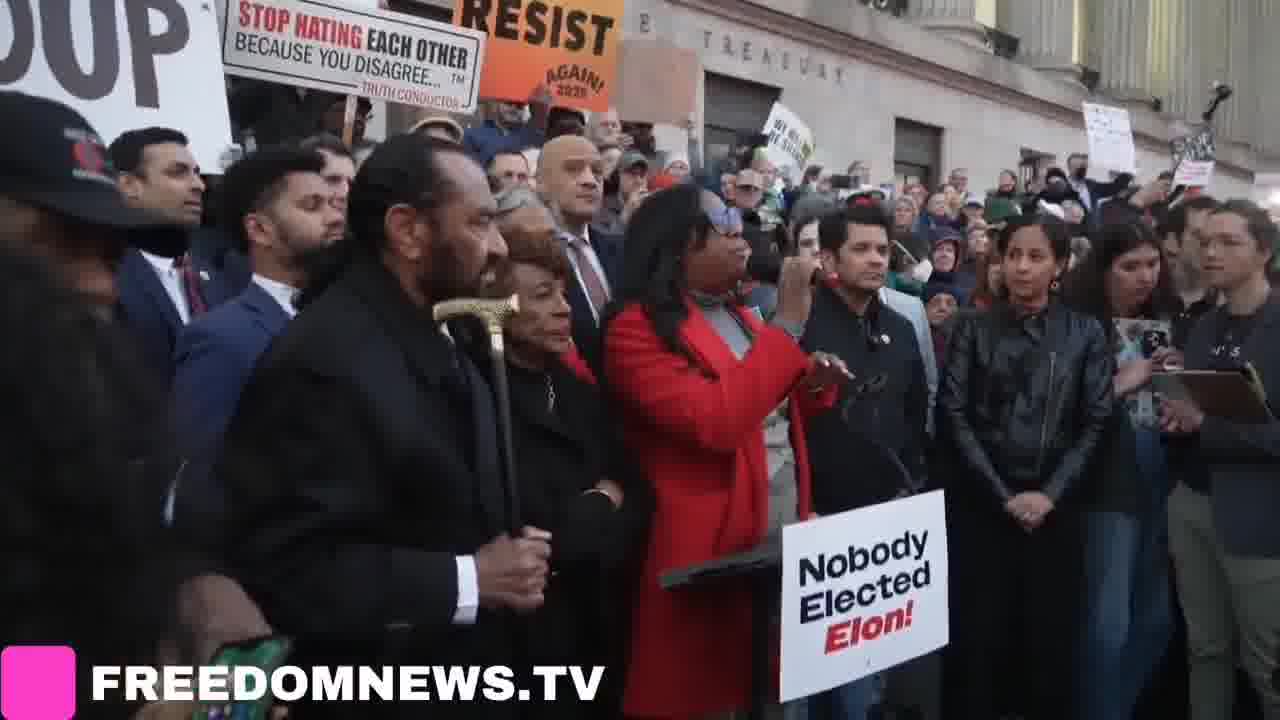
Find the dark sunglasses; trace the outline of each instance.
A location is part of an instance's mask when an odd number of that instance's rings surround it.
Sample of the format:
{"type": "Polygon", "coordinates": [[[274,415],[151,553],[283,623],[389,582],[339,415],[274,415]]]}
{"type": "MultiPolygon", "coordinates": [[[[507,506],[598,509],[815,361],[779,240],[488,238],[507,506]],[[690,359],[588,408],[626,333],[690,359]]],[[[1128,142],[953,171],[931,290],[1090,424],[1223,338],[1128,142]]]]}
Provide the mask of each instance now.
{"type": "Polygon", "coordinates": [[[704,214],[710,224],[718,233],[730,237],[735,237],[743,235],[743,219],[741,213],[737,208],[728,207],[713,209],[704,209],[704,214]]]}

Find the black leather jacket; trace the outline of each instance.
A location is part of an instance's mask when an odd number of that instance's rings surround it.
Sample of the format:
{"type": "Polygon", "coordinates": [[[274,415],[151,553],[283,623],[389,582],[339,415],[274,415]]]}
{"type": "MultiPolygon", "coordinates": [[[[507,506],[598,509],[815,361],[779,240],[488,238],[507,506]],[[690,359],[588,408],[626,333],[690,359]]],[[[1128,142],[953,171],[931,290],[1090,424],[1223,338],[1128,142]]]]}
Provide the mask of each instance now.
{"type": "Polygon", "coordinates": [[[1023,491],[1042,491],[1056,503],[1082,480],[1113,408],[1114,360],[1104,332],[1098,321],[1053,301],[1043,313],[1020,319],[1009,306],[1000,303],[988,312],[967,316],[958,323],[951,338],[939,401],[939,423],[947,441],[967,466],[957,491],[965,494],[984,493],[1004,504],[1011,497],[1023,491]]]}

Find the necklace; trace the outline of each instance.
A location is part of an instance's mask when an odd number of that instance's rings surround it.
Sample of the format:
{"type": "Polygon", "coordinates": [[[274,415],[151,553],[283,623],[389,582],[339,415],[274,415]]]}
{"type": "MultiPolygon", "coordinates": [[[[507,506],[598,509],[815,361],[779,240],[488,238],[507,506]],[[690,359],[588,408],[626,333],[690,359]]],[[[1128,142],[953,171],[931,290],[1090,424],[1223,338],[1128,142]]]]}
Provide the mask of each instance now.
{"type": "Polygon", "coordinates": [[[550,375],[544,375],[544,379],[546,387],[547,399],[547,408],[548,412],[554,412],[556,400],[556,394],[550,375]]]}

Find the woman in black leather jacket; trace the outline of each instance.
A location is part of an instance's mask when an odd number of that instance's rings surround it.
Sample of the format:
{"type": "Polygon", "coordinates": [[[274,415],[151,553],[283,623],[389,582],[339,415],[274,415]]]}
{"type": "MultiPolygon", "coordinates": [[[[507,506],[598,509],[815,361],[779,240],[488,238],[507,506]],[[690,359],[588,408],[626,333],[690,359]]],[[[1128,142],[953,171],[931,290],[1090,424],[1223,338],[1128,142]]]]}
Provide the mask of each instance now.
{"type": "Polygon", "coordinates": [[[1041,215],[1012,219],[999,238],[1008,297],[987,312],[962,318],[951,337],[938,417],[944,451],[954,457],[948,489],[953,613],[951,663],[947,677],[948,716],[987,720],[1011,714],[1042,720],[1072,717],[1082,586],[1082,537],[1077,492],[1112,410],[1114,363],[1104,330],[1095,318],[1073,311],[1053,300],[1051,290],[1065,269],[1070,253],[1068,226],[1057,218],[1041,215]]]}

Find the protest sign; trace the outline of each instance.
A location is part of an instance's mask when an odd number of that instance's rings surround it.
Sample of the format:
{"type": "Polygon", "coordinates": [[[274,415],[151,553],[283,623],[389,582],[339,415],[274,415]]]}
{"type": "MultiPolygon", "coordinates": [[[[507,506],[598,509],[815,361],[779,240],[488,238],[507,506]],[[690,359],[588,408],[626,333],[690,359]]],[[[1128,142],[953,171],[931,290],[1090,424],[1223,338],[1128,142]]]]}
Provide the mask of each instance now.
{"type": "Polygon", "coordinates": [[[1128,109],[1113,107],[1090,103],[1082,103],[1089,148],[1090,165],[1120,172],[1137,173],[1136,152],[1128,109]]]}
{"type": "Polygon", "coordinates": [[[783,530],[783,563],[781,657],[781,701],[785,702],[821,692],[897,665],[940,648],[949,642],[947,541],[943,492],[937,491],[787,526],[783,530]]]}
{"type": "Polygon", "coordinates": [[[100,0],[69,3],[65,0],[9,0],[0,4],[0,39],[0,65],[0,89],[19,91],[60,101],[82,113],[105,142],[111,142],[124,131],[149,126],[166,126],[187,133],[197,162],[208,172],[216,172],[222,155],[232,142],[221,66],[218,62],[216,15],[212,3],[195,0],[100,0]]]}
{"type": "Polygon", "coordinates": [[[622,44],[622,57],[614,103],[620,116],[630,122],[644,122],[684,127],[696,109],[697,82],[702,73],[702,65],[696,52],[678,47],[668,42],[629,37],[622,44]]]}
{"type": "Polygon", "coordinates": [[[453,18],[455,24],[487,34],[486,65],[491,70],[482,75],[481,96],[525,103],[540,85],[548,86],[556,106],[603,112],[608,109],[617,77],[624,0],[457,0],[453,18]]]}
{"type": "Polygon", "coordinates": [[[1184,159],[1177,165],[1173,182],[1173,186],[1184,185],[1190,187],[1208,187],[1212,179],[1216,164],[1215,160],[1196,160],[1184,159]]]}
{"type": "Polygon", "coordinates": [[[1170,141],[1175,170],[1174,185],[1185,185],[1189,187],[1207,187],[1212,179],[1216,158],[1216,147],[1212,129],[1206,126],[1193,133],[1178,137],[1170,141]]]}
{"type": "Polygon", "coordinates": [[[779,102],[775,102],[763,131],[769,138],[767,149],[770,162],[779,169],[790,167],[802,172],[815,149],[814,138],[809,128],[800,118],[779,102]]]}
{"type": "Polygon", "coordinates": [[[227,74],[451,112],[468,113],[476,111],[485,38],[481,33],[408,15],[369,8],[350,7],[325,0],[258,0],[241,2],[227,14],[223,36],[223,61],[227,74]]]}

